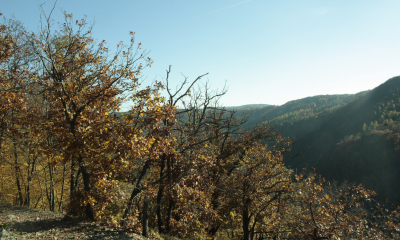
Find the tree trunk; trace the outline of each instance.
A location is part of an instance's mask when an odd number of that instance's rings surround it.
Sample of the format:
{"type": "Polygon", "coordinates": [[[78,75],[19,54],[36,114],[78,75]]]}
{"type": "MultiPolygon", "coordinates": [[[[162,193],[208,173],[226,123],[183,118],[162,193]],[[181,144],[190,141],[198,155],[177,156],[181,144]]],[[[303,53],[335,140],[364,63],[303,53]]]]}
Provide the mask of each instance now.
{"type": "Polygon", "coordinates": [[[49,163],[48,162],[49,174],[49,200],[48,198],[49,203],[49,207],[50,211],[54,212],[55,210],[55,201],[54,178],[54,166],[53,166],[49,163]]]}
{"type": "Polygon", "coordinates": [[[257,223],[257,221],[255,218],[254,221],[252,228],[251,227],[250,238],[252,240],[254,240],[255,232],[255,227],[257,223]]]}
{"type": "Polygon", "coordinates": [[[18,196],[19,205],[22,206],[23,204],[23,198],[21,185],[19,175],[20,177],[20,170],[18,162],[18,156],[15,141],[13,145],[14,147],[14,161],[15,167],[14,165],[15,170],[16,184],[17,184],[18,196]]]}
{"type": "MultiPolygon", "coordinates": [[[[218,190],[216,188],[215,190],[211,196],[212,198],[211,203],[213,210],[217,210],[219,206],[218,197],[219,199],[220,194],[218,190]]],[[[220,225],[217,221],[217,223],[213,223],[213,226],[208,230],[208,234],[213,237],[215,236],[218,231],[220,227],[220,225]]]]}
{"type": "Polygon", "coordinates": [[[64,189],[66,168],[66,164],[64,164],[63,171],[62,184],[60,200],[58,208],[58,211],[62,213],[63,201],[64,189]]]}
{"type": "Polygon", "coordinates": [[[149,163],[150,162],[146,161],[143,167],[135,186],[134,190],[132,192],[130,199],[124,212],[123,219],[123,221],[125,221],[127,217],[131,214],[133,206],[133,201],[138,194],[142,191],[140,187],[142,181],[146,173],[149,168],[149,163]]]}
{"type": "Polygon", "coordinates": [[[158,223],[158,229],[159,233],[163,233],[163,224],[162,220],[161,205],[163,204],[160,204],[162,199],[163,191],[164,187],[162,186],[160,186],[157,196],[157,206],[158,204],[156,211],[158,223]]]}
{"type": "Polygon", "coordinates": [[[142,234],[144,237],[148,237],[148,223],[149,217],[148,213],[149,199],[147,195],[146,195],[144,199],[143,209],[143,213],[142,230],[142,234]]]}
{"type": "Polygon", "coordinates": [[[246,192],[247,186],[246,182],[244,182],[243,187],[243,195],[242,199],[243,203],[242,220],[243,226],[242,224],[243,234],[244,234],[243,237],[244,240],[249,240],[250,238],[250,231],[249,229],[251,216],[249,216],[249,212],[248,208],[250,204],[250,199],[246,197],[246,192]]]}
{"type": "Polygon", "coordinates": [[[33,173],[35,170],[36,157],[35,157],[32,159],[33,160],[28,162],[27,172],[28,176],[27,179],[26,196],[25,200],[24,205],[28,207],[30,206],[30,189],[32,178],[33,173]]]}
{"type": "Polygon", "coordinates": [[[25,193],[25,198],[24,203],[23,205],[27,207],[31,206],[30,205],[30,188],[31,178],[29,174],[30,174],[28,170],[27,186],[26,184],[25,193]]]}
{"type": "MultiPolygon", "coordinates": [[[[81,156],[78,159],[79,164],[79,168],[82,174],[82,177],[84,185],[84,190],[86,194],[90,192],[91,191],[90,174],[91,173],[88,173],[84,162],[81,156]]],[[[90,203],[87,203],[85,207],[85,215],[88,219],[93,220],[94,220],[94,214],[93,209],[90,203]]]]}
{"type": "MultiPolygon", "coordinates": [[[[166,227],[165,232],[168,234],[171,230],[171,222],[170,224],[172,217],[172,212],[175,205],[175,203],[174,201],[170,196],[169,200],[167,214],[167,219],[165,225],[166,227]]],[[[167,170],[168,182],[171,183],[172,183],[171,175],[172,167],[172,160],[171,158],[167,158],[167,170]]]]}
{"type": "Polygon", "coordinates": [[[171,230],[171,226],[172,212],[174,208],[175,204],[175,203],[170,197],[169,203],[167,215],[166,229],[166,233],[169,233],[171,230]]]}
{"type": "MultiPolygon", "coordinates": [[[[45,210],[44,197],[43,190],[40,179],[38,172],[35,166],[35,170],[39,185],[41,193],[42,205],[43,210],[45,210]]],[[[37,202],[36,205],[38,204],[37,202]]]]}
{"type": "MultiPolygon", "coordinates": [[[[70,179],[70,195],[69,199],[70,203],[74,200],[75,186],[75,159],[72,159],[71,162],[70,179]]],[[[74,209],[71,207],[69,207],[69,213],[72,215],[76,215],[75,209],[74,209]]],[[[77,178],[79,175],[78,173],[78,175],[77,178]]]]}
{"type": "Polygon", "coordinates": [[[248,212],[246,208],[244,210],[243,208],[242,218],[243,226],[242,224],[243,234],[243,239],[245,240],[249,240],[250,235],[249,226],[250,222],[250,218],[248,216],[248,212]]]}
{"type": "Polygon", "coordinates": [[[159,233],[163,233],[164,232],[163,227],[162,215],[161,210],[161,205],[163,204],[160,204],[163,196],[164,189],[164,185],[162,181],[161,180],[163,176],[163,172],[165,167],[165,160],[163,157],[162,159],[160,173],[159,179],[160,181],[159,189],[157,195],[157,209],[156,209],[158,224],[158,229],[159,233]]]}

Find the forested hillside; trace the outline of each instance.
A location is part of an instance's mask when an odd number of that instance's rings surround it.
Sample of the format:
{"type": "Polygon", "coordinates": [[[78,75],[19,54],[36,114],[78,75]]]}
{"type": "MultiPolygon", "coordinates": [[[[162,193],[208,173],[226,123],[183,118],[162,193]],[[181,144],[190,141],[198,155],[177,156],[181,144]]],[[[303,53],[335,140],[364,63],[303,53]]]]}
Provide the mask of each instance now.
{"type": "Polygon", "coordinates": [[[296,139],[293,149],[293,153],[299,153],[301,155],[289,161],[291,167],[298,169],[305,167],[315,167],[317,172],[330,180],[347,181],[365,184],[368,188],[378,192],[378,196],[383,200],[388,199],[390,203],[398,205],[400,201],[400,196],[397,185],[400,179],[400,155],[399,146],[400,77],[395,77],[372,90],[352,95],[338,95],[318,96],[292,101],[281,106],[271,106],[253,111],[249,110],[245,113],[250,114],[250,123],[246,126],[250,126],[258,121],[263,121],[261,116],[265,113],[265,119],[279,132],[284,136],[290,136],[296,139]]]}
{"type": "Polygon", "coordinates": [[[249,117],[244,126],[247,127],[251,127],[262,120],[269,121],[278,129],[282,125],[286,123],[291,125],[301,120],[308,119],[316,116],[319,114],[329,112],[335,109],[335,108],[352,100],[363,94],[363,92],[357,94],[335,95],[325,95],[309,97],[303,99],[291,101],[281,106],[269,105],[265,107],[254,109],[244,107],[240,108],[236,108],[238,111],[238,115],[243,114],[249,117]]]}
{"type": "MultiPolygon", "coordinates": [[[[220,108],[219,100],[227,91],[214,91],[198,82],[208,74],[201,75],[191,81],[186,76],[180,86],[170,86],[171,65],[167,71],[165,78],[148,86],[142,86],[141,75],[153,62],[146,51],[142,51],[142,43],[135,43],[135,32],[129,32],[130,43],[120,42],[114,52],[107,47],[105,40],[96,43],[91,34],[93,29],[84,19],[76,20],[72,14],[64,12],[64,21],[58,24],[43,13],[39,32],[30,32],[17,20],[4,20],[0,27],[0,202],[10,204],[62,213],[73,219],[84,218],[123,232],[134,232],[146,236],[171,236],[187,239],[323,239],[368,238],[374,239],[399,238],[399,209],[389,209],[375,201],[375,193],[360,184],[333,184],[311,171],[300,171],[288,167],[288,158],[292,152],[292,140],[283,136],[299,131],[297,149],[307,149],[300,160],[291,161],[291,166],[313,163],[321,173],[328,157],[325,153],[334,153],[336,148],[359,147],[363,145],[363,141],[375,144],[382,135],[397,144],[399,139],[395,133],[399,100],[397,91],[398,79],[393,79],[376,90],[357,95],[335,96],[322,96],[291,102],[281,107],[269,106],[254,111],[267,111],[272,115],[261,123],[250,127],[257,119],[248,122],[233,109],[220,108]],[[127,102],[131,103],[131,110],[120,114],[121,104],[127,102]],[[270,119],[283,135],[273,129],[266,121],[270,119]]],[[[3,226],[13,226],[14,222],[0,222],[3,226]]],[[[354,156],[353,151],[347,151],[347,159],[354,156]]],[[[389,157],[382,166],[391,165],[389,157]]],[[[337,156],[345,152],[339,149],[337,156]]]]}

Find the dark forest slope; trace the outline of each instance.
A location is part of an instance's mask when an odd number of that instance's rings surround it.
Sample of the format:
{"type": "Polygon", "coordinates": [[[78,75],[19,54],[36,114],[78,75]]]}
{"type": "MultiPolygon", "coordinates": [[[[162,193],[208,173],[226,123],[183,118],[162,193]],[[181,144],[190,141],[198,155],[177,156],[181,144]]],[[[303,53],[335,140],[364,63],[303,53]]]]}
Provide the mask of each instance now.
{"type": "MultiPolygon", "coordinates": [[[[271,106],[264,108],[265,120],[269,121],[282,135],[297,138],[292,153],[301,153],[301,155],[289,161],[289,165],[294,168],[315,167],[317,172],[330,180],[347,181],[365,184],[367,188],[377,191],[381,199],[388,198],[392,203],[400,204],[400,195],[397,185],[400,181],[400,151],[395,151],[398,144],[400,101],[400,77],[394,77],[373,90],[353,95],[340,95],[318,96],[292,101],[282,106],[271,106]]],[[[247,126],[250,127],[258,121],[262,121],[261,109],[254,111],[247,126]]]]}

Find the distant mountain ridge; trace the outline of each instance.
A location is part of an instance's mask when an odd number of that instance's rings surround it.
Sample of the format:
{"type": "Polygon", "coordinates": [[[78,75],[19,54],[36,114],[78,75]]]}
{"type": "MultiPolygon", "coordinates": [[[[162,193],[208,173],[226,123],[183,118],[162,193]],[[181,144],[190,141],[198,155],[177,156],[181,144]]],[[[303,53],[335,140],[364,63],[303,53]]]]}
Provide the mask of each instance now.
{"type": "Polygon", "coordinates": [[[304,99],[294,100],[290,101],[280,106],[273,105],[269,105],[261,108],[255,109],[238,109],[240,113],[243,113],[249,116],[248,122],[243,126],[247,128],[253,126],[259,122],[265,117],[264,121],[270,121],[275,124],[277,123],[281,124],[280,119],[286,119],[287,122],[290,119],[296,119],[298,120],[304,117],[308,117],[312,116],[328,111],[332,111],[334,108],[353,100],[359,96],[369,91],[364,91],[356,94],[326,95],[321,95],[303,98],[304,99]]]}
{"type": "Polygon", "coordinates": [[[268,104],[246,104],[248,105],[234,106],[226,106],[225,108],[230,110],[231,109],[251,109],[262,108],[267,106],[271,106],[268,104]]]}

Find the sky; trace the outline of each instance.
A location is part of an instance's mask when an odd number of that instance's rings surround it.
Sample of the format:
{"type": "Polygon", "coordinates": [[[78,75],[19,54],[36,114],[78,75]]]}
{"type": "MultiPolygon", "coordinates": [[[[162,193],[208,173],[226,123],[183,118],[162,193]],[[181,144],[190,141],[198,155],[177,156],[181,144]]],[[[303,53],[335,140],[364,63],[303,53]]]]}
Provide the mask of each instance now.
{"type": "MultiPolygon", "coordinates": [[[[248,104],[266,104],[281,105],[289,101],[315,95],[332,94],[350,94],[374,88],[390,78],[400,74],[400,0],[362,0],[357,1],[339,0],[208,0],[118,0],[111,1],[99,0],[58,0],[52,18],[57,22],[63,22],[63,11],[73,14],[74,18],[80,19],[87,15],[87,21],[94,23],[93,37],[99,41],[105,40],[112,51],[120,41],[129,42],[130,38],[129,32],[134,30],[136,42],[141,42],[144,50],[150,51],[149,56],[155,61],[151,68],[146,68],[143,73],[145,77],[143,84],[149,85],[156,80],[161,81],[165,79],[167,70],[171,64],[170,84],[177,87],[184,79],[184,75],[190,81],[201,75],[208,73],[202,80],[201,84],[209,83],[214,90],[221,90],[226,83],[228,91],[220,101],[223,106],[238,106],[248,104]]],[[[0,10],[7,19],[13,17],[23,23],[28,30],[36,31],[40,25],[40,3],[46,13],[50,13],[55,1],[21,0],[0,0],[0,10]]],[[[125,103],[122,108],[129,109],[129,103],[125,103]]]]}

